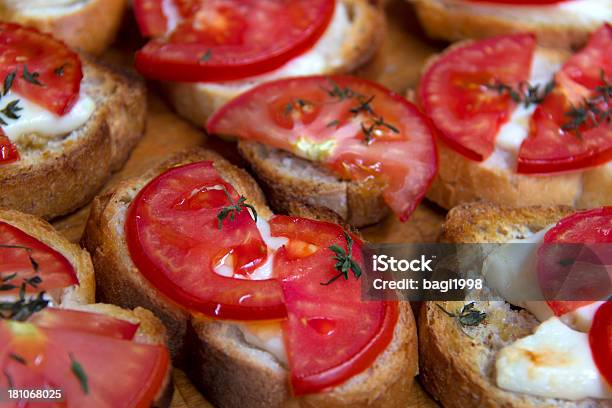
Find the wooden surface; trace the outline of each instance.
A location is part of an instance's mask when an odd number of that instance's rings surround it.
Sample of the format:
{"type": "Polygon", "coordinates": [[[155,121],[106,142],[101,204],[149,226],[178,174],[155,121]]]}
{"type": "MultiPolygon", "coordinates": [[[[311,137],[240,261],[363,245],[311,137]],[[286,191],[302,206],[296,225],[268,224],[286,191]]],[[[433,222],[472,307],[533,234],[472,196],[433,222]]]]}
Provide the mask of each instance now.
{"type": "MultiPolygon", "coordinates": [[[[358,74],[381,83],[393,90],[403,94],[416,84],[422,65],[429,56],[440,49],[443,44],[430,42],[424,39],[410,6],[401,0],[396,0],[387,5],[387,35],[382,48],[374,60],[366,67],[360,70],[358,74]]],[[[152,84],[149,88],[147,133],[133,152],[125,167],[113,176],[106,188],[114,185],[120,181],[142,173],[179,150],[196,146],[208,146],[218,151],[234,162],[241,165],[233,144],[206,137],[203,132],[177,117],[166,104],[152,84]]],[[[402,224],[393,215],[378,225],[362,230],[364,237],[371,242],[433,242],[437,237],[445,212],[426,201],[419,206],[408,222],[402,224]]],[[[174,377],[176,390],[172,404],[172,408],[206,408],[210,407],[181,371],[175,370],[174,377]]],[[[134,35],[133,20],[128,18],[119,42],[106,56],[110,61],[120,64],[130,64],[134,50],[140,45],[134,35]]],[[[74,242],[79,242],[90,208],[86,207],[69,216],[58,220],[53,224],[67,237],[74,242]]],[[[435,407],[436,405],[418,385],[410,407],[415,408],[435,407]]]]}

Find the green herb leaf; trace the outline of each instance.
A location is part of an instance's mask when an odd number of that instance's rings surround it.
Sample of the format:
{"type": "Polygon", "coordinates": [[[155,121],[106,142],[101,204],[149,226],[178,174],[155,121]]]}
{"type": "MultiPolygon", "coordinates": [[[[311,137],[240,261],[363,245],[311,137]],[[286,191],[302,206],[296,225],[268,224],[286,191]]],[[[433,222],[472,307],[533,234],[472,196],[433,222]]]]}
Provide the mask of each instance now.
{"type": "Polygon", "coordinates": [[[3,90],[3,94],[4,96],[8,94],[8,93],[12,87],[16,74],[16,69],[15,71],[8,73],[4,79],[3,90]]]}
{"type": "Polygon", "coordinates": [[[347,281],[349,278],[349,271],[352,271],[357,280],[362,274],[362,270],[359,264],[353,259],[352,254],[353,240],[349,233],[345,231],[343,233],[347,244],[347,248],[346,252],[341,246],[335,244],[330,246],[329,249],[336,255],[332,258],[337,261],[334,267],[339,273],[326,282],[322,282],[319,284],[326,286],[332,283],[342,277],[347,281]]]}
{"type": "Polygon", "coordinates": [[[583,126],[597,126],[601,123],[605,122],[610,123],[612,116],[612,106],[609,102],[612,97],[612,84],[605,77],[605,72],[601,69],[600,77],[603,84],[595,87],[595,95],[590,98],[584,98],[582,103],[577,106],[572,105],[570,109],[564,114],[570,120],[561,127],[562,130],[570,131],[574,133],[577,138],[582,139],[580,128],[583,126]],[[599,107],[603,105],[608,107],[604,110],[599,107]]]}
{"type": "Polygon", "coordinates": [[[57,76],[61,77],[64,75],[65,67],[69,65],[70,64],[65,63],[55,69],[54,70],[54,74],[57,76]]]}
{"type": "Polygon", "coordinates": [[[254,221],[257,222],[257,213],[254,207],[246,202],[246,198],[244,196],[240,196],[237,202],[234,202],[231,196],[225,187],[222,187],[230,204],[220,210],[217,216],[218,224],[218,229],[222,229],[223,223],[228,217],[230,222],[234,221],[235,217],[239,214],[246,209],[250,214],[254,221]]]}
{"type": "Polygon", "coordinates": [[[40,75],[38,72],[32,72],[28,71],[27,65],[24,64],[23,69],[23,73],[22,75],[23,79],[30,83],[34,85],[40,86],[44,86],[43,85],[38,79],[40,75]]]}
{"type": "Polygon", "coordinates": [[[455,318],[459,324],[462,328],[468,326],[477,326],[482,323],[486,319],[487,315],[485,312],[480,311],[475,308],[475,302],[471,302],[464,305],[461,309],[457,309],[454,313],[449,312],[443,307],[440,304],[436,303],[437,307],[450,317],[455,318]]]}
{"type": "Polygon", "coordinates": [[[12,359],[23,365],[27,365],[27,363],[25,359],[21,356],[15,353],[10,353],[9,356],[12,359]]]}
{"type": "Polygon", "coordinates": [[[72,353],[68,353],[71,360],[71,369],[72,373],[76,376],[80,383],[82,389],[85,394],[89,394],[88,378],[81,364],[77,361],[72,353]]]}
{"type": "Polygon", "coordinates": [[[1,110],[0,111],[3,115],[10,119],[11,119],[15,120],[20,118],[20,116],[17,112],[21,111],[23,109],[17,104],[21,101],[17,99],[10,102],[1,110]]]}
{"type": "Polygon", "coordinates": [[[212,56],[212,50],[210,49],[208,49],[200,58],[199,60],[203,62],[206,62],[210,60],[212,56]]]}

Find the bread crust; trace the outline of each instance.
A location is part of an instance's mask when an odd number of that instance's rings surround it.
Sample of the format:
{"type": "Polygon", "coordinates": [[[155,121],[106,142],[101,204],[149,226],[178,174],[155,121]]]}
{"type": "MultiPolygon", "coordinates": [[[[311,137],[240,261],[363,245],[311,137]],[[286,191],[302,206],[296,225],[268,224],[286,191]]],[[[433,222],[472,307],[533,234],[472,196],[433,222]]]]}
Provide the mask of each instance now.
{"type": "Polygon", "coordinates": [[[83,305],[95,302],[95,286],[94,271],[91,259],[87,251],[70,242],[61,235],[48,223],[34,216],[10,210],[0,210],[0,221],[7,223],[19,229],[47,245],[64,256],[70,263],[74,267],[79,284],[63,289],[57,294],[59,307],[71,308],[79,305],[83,305]]]}
{"type": "MultiPolygon", "coordinates": [[[[82,242],[90,251],[96,268],[98,294],[101,299],[127,307],[142,305],[153,311],[165,324],[169,334],[170,349],[175,362],[192,368],[191,376],[202,389],[210,393],[209,382],[225,378],[217,385],[214,401],[223,406],[243,406],[247,404],[266,406],[283,405],[290,402],[286,371],[244,356],[254,349],[241,348],[237,342],[226,343],[220,329],[232,327],[232,323],[213,321],[200,315],[190,318],[190,313],[161,294],[143,277],[130,258],[123,228],[126,210],[133,198],[151,179],[171,167],[196,161],[213,160],[222,177],[230,181],[240,194],[245,195],[256,209],[259,216],[268,220],[273,213],[267,208],[263,194],[255,182],[246,172],[231,165],[214,152],[200,149],[182,153],[140,177],[123,183],[94,201],[82,242]],[[263,391],[266,400],[256,400],[263,391]],[[228,387],[235,387],[235,392],[227,392],[228,387]],[[263,379],[272,381],[264,384],[263,379]]],[[[394,406],[406,402],[417,370],[416,339],[414,318],[409,307],[402,304],[401,323],[397,325],[392,344],[379,358],[376,364],[366,372],[350,380],[348,385],[334,388],[331,392],[309,396],[299,399],[300,406],[345,406],[353,403],[357,406],[394,406]],[[381,389],[388,390],[384,395],[379,394],[381,389]]],[[[270,354],[258,351],[268,363],[273,359],[270,354]]],[[[305,207],[304,211],[314,211],[305,207]]]]}
{"type": "MultiPolygon", "coordinates": [[[[0,14],[3,20],[17,23],[22,25],[36,28],[41,31],[49,33],[65,42],[71,47],[96,55],[101,54],[114,40],[121,24],[124,13],[127,8],[127,0],[89,0],[86,4],[70,12],[61,14],[40,14],[36,15],[28,12],[24,12],[17,7],[5,5],[0,14]]],[[[21,0],[22,5],[25,0],[21,0]]]]}
{"type": "Polygon", "coordinates": [[[406,303],[400,303],[399,323],[395,328],[393,339],[386,351],[381,354],[370,368],[328,391],[296,398],[291,396],[288,380],[288,372],[286,367],[269,354],[248,344],[231,323],[223,322],[211,322],[207,319],[193,318],[191,328],[191,335],[198,348],[191,353],[197,363],[192,366],[191,377],[213,405],[221,407],[330,407],[403,407],[407,406],[418,368],[416,350],[416,334],[414,318],[410,306],[406,303]]]}
{"type": "MultiPolygon", "coordinates": [[[[349,32],[344,36],[345,40],[341,52],[341,58],[344,63],[341,67],[318,73],[322,75],[343,74],[351,72],[362,66],[372,58],[382,43],[384,34],[385,17],[382,8],[366,0],[336,0],[341,2],[349,9],[349,16],[352,16],[352,23],[349,32]]],[[[201,88],[192,83],[166,83],[163,87],[166,94],[177,113],[197,126],[203,126],[211,114],[241,92],[239,88],[228,86],[215,87],[214,90],[201,88]]],[[[252,81],[253,86],[258,82],[252,81]]]]}
{"type": "Polygon", "coordinates": [[[531,32],[535,34],[540,45],[548,46],[557,48],[574,49],[586,43],[590,34],[603,23],[587,25],[578,22],[562,24],[545,24],[516,19],[507,18],[503,16],[493,14],[487,15],[481,14],[477,15],[466,11],[447,7],[440,0],[408,0],[413,4],[421,24],[429,37],[452,41],[456,41],[473,38],[484,38],[516,32],[531,32]]]}
{"type": "MultiPolygon", "coordinates": [[[[600,400],[570,401],[539,397],[506,391],[496,386],[492,376],[483,366],[492,350],[479,337],[466,334],[456,321],[445,314],[440,307],[452,312],[465,303],[437,301],[423,303],[420,311],[419,324],[419,351],[422,383],[429,393],[446,408],[487,407],[512,407],[523,408],[544,407],[570,408],[585,407],[608,407],[610,402],[600,400]]],[[[516,208],[490,203],[470,203],[454,208],[448,213],[440,241],[454,243],[500,243],[538,231],[556,222],[574,211],[570,206],[535,206],[516,208]]],[[[507,318],[513,313],[519,315],[526,312],[501,311],[488,315],[487,324],[507,326],[509,330],[517,330],[507,318]]],[[[529,333],[514,332],[508,335],[510,339],[519,338],[529,333]]],[[[505,303],[501,302],[479,302],[484,304],[505,303]]]]}
{"type": "Polygon", "coordinates": [[[311,179],[279,166],[277,162],[269,159],[266,154],[275,150],[253,141],[239,140],[238,145],[239,153],[247,160],[254,174],[263,187],[272,207],[278,212],[289,213],[298,203],[312,208],[319,212],[334,212],[342,222],[355,227],[362,227],[374,224],[380,221],[389,214],[389,209],[382,197],[383,188],[373,180],[355,181],[345,181],[338,179],[332,174],[324,170],[318,165],[292,155],[288,153],[281,153],[313,171],[326,173],[326,179],[311,179]]]}
{"type": "Polygon", "coordinates": [[[68,213],[88,203],[104,184],[114,170],[118,170],[127,159],[132,149],[143,135],[146,117],[146,90],[142,81],[133,74],[96,62],[89,57],[82,56],[84,67],[84,79],[82,86],[84,92],[96,102],[96,108],[88,122],[71,133],[61,144],[59,148],[47,148],[37,153],[27,154],[18,162],[0,166],[0,207],[19,210],[49,219],[68,213]]]}

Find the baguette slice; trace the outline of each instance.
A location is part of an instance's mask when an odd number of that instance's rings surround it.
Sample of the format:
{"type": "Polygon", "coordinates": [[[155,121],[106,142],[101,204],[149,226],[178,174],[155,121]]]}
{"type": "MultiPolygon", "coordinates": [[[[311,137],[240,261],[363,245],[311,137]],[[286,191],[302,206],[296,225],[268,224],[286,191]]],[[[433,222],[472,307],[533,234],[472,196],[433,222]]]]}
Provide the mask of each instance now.
{"type": "MultiPolygon", "coordinates": [[[[125,239],[124,228],[127,209],[136,195],[151,179],[171,167],[196,161],[213,160],[221,175],[256,208],[259,217],[269,219],[272,215],[258,186],[246,172],[233,166],[212,151],[194,150],[180,154],[141,177],[124,182],[111,191],[95,199],[82,243],[91,251],[96,271],[98,294],[102,300],[128,307],[143,306],[153,311],[164,323],[168,329],[170,350],[176,362],[186,366],[195,384],[219,407],[243,406],[258,407],[281,406],[405,406],[417,369],[415,324],[411,309],[405,305],[401,308],[400,322],[395,329],[393,341],[372,367],[332,390],[295,399],[290,396],[287,368],[278,362],[273,355],[250,344],[240,335],[235,323],[214,321],[202,316],[190,316],[189,312],[160,294],[144,277],[131,260],[125,239]]],[[[312,215],[316,212],[305,206],[297,206],[299,210],[312,215]]]]}
{"type": "MultiPolygon", "coordinates": [[[[481,200],[513,206],[548,205],[568,205],[580,208],[598,207],[612,204],[612,162],[592,168],[571,172],[547,175],[520,174],[515,171],[516,159],[507,158],[509,154],[496,147],[491,157],[481,163],[467,158],[454,150],[438,139],[439,168],[438,173],[427,193],[427,198],[444,208],[449,209],[464,203],[481,200]]],[[[563,61],[569,57],[568,52],[549,48],[536,48],[540,56],[548,62],[563,61]]],[[[469,44],[471,39],[450,46],[440,54],[432,56],[424,66],[422,73],[426,72],[437,60],[456,48],[469,44]]],[[[411,100],[415,100],[414,93],[411,89],[406,96],[411,100]]]]}
{"type": "MultiPolygon", "coordinates": [[[[533,32],[537,37],[538,43],[545,46],[568,49],[577,48],[586,42],[590,34],[606,21],[610,21],[612,17],[612,5],[607,4],[607,12],[596,14],[587,10],[559,10],[560,6],[520,6],[474,3],[464,0],[407,0],[413,4],[422,26],[429,37],[453,41],[475,38],[485,38],[515,32],[533,32]]],[[[601,9],[605,9],[605,5],[600,5],[601,9]]]]}
{"type": "Polygon", "coordinates": [[[66,288],[55,293],[48,293],[52,297],[54,305],[64,308],[72,308],[81,305],[89,304],[95,302],[95,286],[94,271],[91,259],[87,251],[70,242],[56,231],[50,224],[34,216],[9,210],[0,210],[0,221],[7,223],[19,229],[47,245],[62,254],[73,266],[80,284],[66,288]]]}
{"type": "Polygon", "coordinates": [[[49,219],[66,214],[90,202],[112,173],[121,167],[144,132],[146,115],[146,90],[143,81],[132,73],[115,68],[82,55],[84,78],[80,89],[95,101],[96,107],[91,117],[84,125],[62,138],[55,138],[41,141],[34,135],[18,147],[21,157],[17,162],[0,166],[0,208],[9,208],[29,213],[49,219]]]}
{"type": "Polygon", "coordinates": [[[253,173],[264,188],[272,206],[277,212],[288,213],[297,202],[313,207],[319,211],[332,211],[345,223],[355,227],[362,227],[379,222],[389,214],[389,209],[382,197],[382,187],[371,179],[360,181],[346,181],[338,179],[335,175],[318,164],[279,149],[272,148],[254,141],[240,140],[237,145],[240,153],[249,163],[253,173]]]}
{"type": "Polygon", "coordinates": [[[114,40],[123,18],[124,13],[127,8],[127,0],[1,0],[0,5],[0,20],[14,22],[22,25],[36,28],[41,31],[49,33],[65,42],[70,46],[95,55],[101,54],[114,40]]]}
{"type": "MultiPolygon", "coordinates": [[[[474,327],[460,327],[456,321],[445,314],[440,308],[453,312],[463,306],[465,302],[427,302],[422,305],[419,321],[419,348],[422,384],[445,408],[458,407],[518,407],[522,408],[543,407],[583,408],[610,407],[610,401],[590,399],[575,401],[546,398],[506,391],[496,386],[494,378],[494,365],[497,351],[516,340],[532,333],[539,323],[528,311],[511,308],[509,304],[502,301],[477,301],[475,308],[487,313],[487,323],[474,327]]],[[[513,239],[523,238],[526,234],[538,231],[559,220],[573,211],[570,207],[535,207],[514,208],[485,203],[474,203],[454,208],[449,212],[440,241],[456,243],[501,243],[513,239]]]]}
{"type": "MultiPolygon", "coordinates": [[[[310,67],[308,73],[284,74],[283,76],[344,74],[354,71],[372,58],[381,44],[383,39],[385,20],[383,9],[367,0],[336,0],[338,9],[342,8],[348,17],[350,23],[341,35],[336,35],[335,40],[342,39],[342,43],[336,55],[325,55],[326,66],[315,72],[310,67]]],[[[203,126],[210,115],[227,102],[248,89],[260,83],[274,79],[279,79],[279,74],[272,72],[260,76],[237,81],[207,84],[189,83],[165,83],[164,88],[170,101],[177,113],[199,127],[203,126]]]]}

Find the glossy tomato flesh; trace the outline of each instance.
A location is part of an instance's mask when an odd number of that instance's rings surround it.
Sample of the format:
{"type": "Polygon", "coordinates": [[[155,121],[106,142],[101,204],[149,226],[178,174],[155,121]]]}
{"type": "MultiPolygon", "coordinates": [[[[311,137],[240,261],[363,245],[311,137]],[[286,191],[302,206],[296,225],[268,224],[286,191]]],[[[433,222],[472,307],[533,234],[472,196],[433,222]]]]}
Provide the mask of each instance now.
{"type": "Polygon", "coordinates": [[[500,128],[508,119],[515,105],[507,93],[501,93],[494,89],[495,85],[504,84],[514,88],[529,78],[531,64],[535,47],[535,37],[530,34],[512,34],[473,42],[447,51],[428,68],[421,80],[418,90],[418,101],[438,129],[440,138],[453,149],[472,160],[483,161],[493,152],[496,136],[500,128]]]}
{"type": "Polygon", "coordinates": [[[231,185],[222,179],[212,162],[201,162],[171,169],[150,182],[138,195],[130,207],[126,225],[126,235],[130,253],[136,265],[148,280],[162,293],[175,302],[188,308],[212,316],[231,319],[252,320],[281,318],[286,314],[279,285],[273,279],[261,280],[239,279],[223,276],[215,272],[215,265],[223,259],[232,258],[235,274],[248,275],[252,270],[266,261],[268,255],[266,246],[249,211],[243,208],[231,221],[229,215],[219,229],[218,215],[231,204],[223,189],[231,196],[234,203],[239,200],[239,196],[231,185]]]}
{"type": "Polygon", "coordinates": [[[312,47],[326,30],[334,12],[335,0],[297,0],[286,2],[269,0],[257,1],[222,0],[198,1],[170,1],[176,15],[171,20],[163,13],[162,0],[136,0],[134,6],[142,34],[155,37],[136,55],[136,67],[146,77],[159,80],[185,82],[203,82],[236,80],[274,70],[312,47]]]}
{"type": "Polygon", "coordinates": [[[52,112],[58,115],[63,115],[70,111],[72,107],[79,97],[80,85],[83,75],[79,56],[60,41],[55,39],[49,35],[41,33],[31,28],[25,28],[15,24],[0,23],[0,79],[5,85],[9,76],[13,75],[12,90],[52,112]]]}
{"type": "MultiPolygon", "coordinates": [[[[287,247],[280,248],[275,258],[275,269],[283,271],[281,283],[287,310],[287,318],[283,324],[285,340],[291,371],[291,384],[294,395],[302,395],[319,391],[337,385],[362,372],[372,365],[378,356],[391,342],[398,317],[397,303],[372,302],[361,301],[361,283],[351,272],[347,281],[341,278],[327,285],[323,285],[338,274],[335,264],[334,253],[328,248],[334,244],[347,251],[347,242],[342,229],[338,225],[300,218],[283,216],[276,216],[270,222],[272,235],[287,237],[290,241],[299,240],[317,248],[315,252],[302,257],[288,253],[287,247]]],[[[352,247],[353,259],[363,267],[360,241],[356,239],[352,247]]]]}
{"type": "Polygon", "coordinates": [[[135,324],[128,321],[97,313],[64,309],[50,308],[46,308],[41,311],[32,315],[28,321],[38,327],[51,329],[70,330],[85,332],[92,334],[126,340],[132,340],[140,324],[135,324]]]}
{"type": "Polygon", "coordinates": [[[384,199],[402,221],[406,220],[421,200],[437,171],[437,155],[430,122],[415,106],[400,96],[378,85],[360,78],[339,76],[327,77],[316,76],[278,80],[261,85],[239,96],[217,111],[208,122],[207,128],[210,133],[236,136],[288,151],[298,156],[322,163],[343,179],[350,180],[371,179],[382,186],[384,199]]]}
{"type": "Polygon", "coordinates": [[[63,397],[68,406],[107,407],[150,407],[164,383],[170,363],[167,349],[160,345],[138,344],[130,341],[92,334],[87,331],[42,328],[29,323],[2,321],[0,325],[0,365],[4,374],[0,379],[0,386],[6,388],[11,382],[11,388],[30,389],[61,388],[63,397]],[[81,368],[75,372],[75,363],[81,368]]]}
{"type": "Polygon", "coordinates": [[[14,162],[20,159],[20,157],[16,147],[0,129],[0,165],[14,162]]]}
{"type": "Polygon", "coordinates": [[[555,315],[560,316],[595,301],[609,296],[612,289],[612,278],[609,271],[612,266],[612,251],[609,247],[612,242],[612,207],[604,207],[575,213],[561,220],[544,235],[544,243],[538,250],[538,277],[542,291],[555,315]],[[571,300],[554,300],[559,297],[571,300]]]}
{"type": "Polygon", "coordinates": [[[538,107],[534,113],[530,134],[522,143],[517,160],[517,172],[522,173],[547,173],[577,170],[603,164],[612,160],[612,123],[608,120],[591,115],[578,128],[570,126],[574,117],[570,115],[573,110],[585,108],[585,100],[592,101],[596,109],[602,112],[609,112],[612,108],[607,88],[612,82],[612,25],[606,24],[593,34],[585,48],[571,57],[564,65],[556,77],[556,88],[538,107]]]}
{"type": "Polygon", "coordinates": [[[9,223],[0,221],[0,277],[5,285],[10,285],[15,287],[7,293],[16,293],[25,280],[38,276],[43,281],[35,288],[30,285],[26,285],[26,291],[47,291],[51,289],[63,288],[78,284],[76,272],[71,263],[61,253],[9,223]]]}
{"type": "Polygon", "coordinates": [[[596,310],[592,325],[589,331],[589,342],[593,358],[597,367],[610,386],[612,386],[612,301],[607,301],[596,310]]]}

